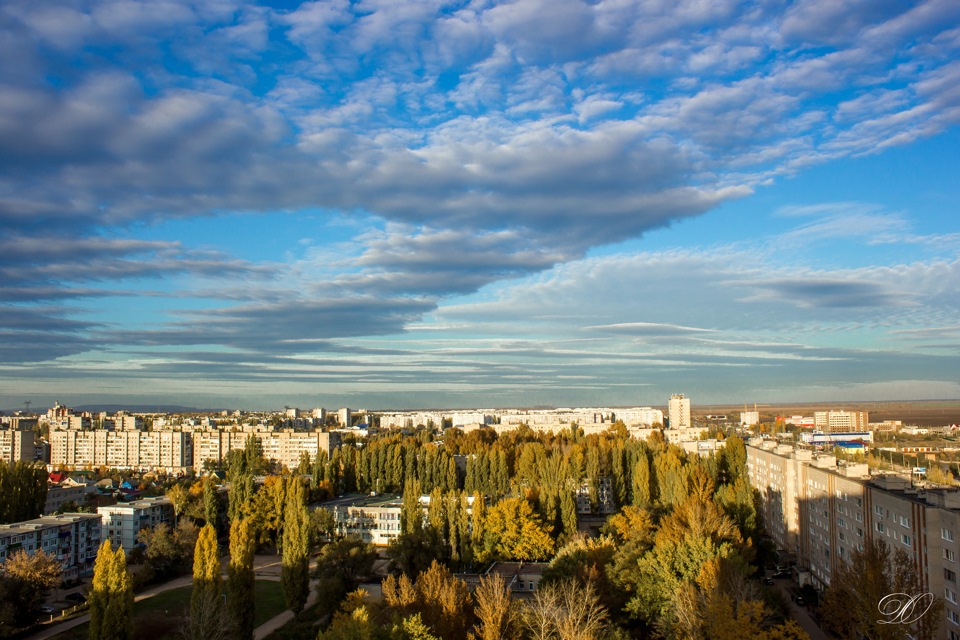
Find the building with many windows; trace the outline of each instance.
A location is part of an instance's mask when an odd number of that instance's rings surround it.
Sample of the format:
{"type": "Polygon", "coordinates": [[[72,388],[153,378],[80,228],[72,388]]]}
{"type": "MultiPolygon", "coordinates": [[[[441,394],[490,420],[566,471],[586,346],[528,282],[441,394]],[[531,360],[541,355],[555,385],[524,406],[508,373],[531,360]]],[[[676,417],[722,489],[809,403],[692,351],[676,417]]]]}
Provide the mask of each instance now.
{"type": "Polygon", "coordinates": [[[691,409],[690,400],[682,394],[674,394],[669,398],[668,407],[669,429],[683,429],[692,427],[691,416],[691,409]]]}
{"type": "Polygon", "coordinates": [[[859,432],[869,430],[869,414],[865,411],[854,411],[833,410],[829,411],[814,412],[814,428],[819,431],[830,432],[859,432]]]}
{"type": "Polygon", "coordinates": [[[99,515],[91,514],[72,513],[54,516],[46,516],[32,520],[4,525],[0,525],[0,565],[20,549],[31,555],[41,550],[54,557],[60,562],[63,581],[71,581],[92,573],[95,559],[101,540],[101,523],[99,515]]]}
{"type": "Polygon", "coordinates": [[[958,549],[956,540],[960,532],[960,492],[955,488],[914,485],[910,478],[891,474],[871,474],[866,464],[846,463],[833,456],[770,441],[753,440],[747,446],[747,466],[750,482],[762,495],[761,514],[767,534],[774,540],[782,560],[795,561],[795,577],[801,585],[809,583],[821,591],[828,587],[839,563],[846,561],[870,538],[883,540],[892,551],[903,550],[918,569],[923,589],[944,599],[946,619],[938,636],[947,640],[960,640],[960,606],[957,602],[958,549]]]}
{"type": "Polygon", "coordinates": [[[0,462],[14,463],[19,461],[28,462],[34,460],[35,456],[35,432],[32,430],[24,430],[13,428],[0,430],[0,462]]]}
{"type": "Polygon", "coordinates": [[[102,539],[110,539],[114,546],[122,546],[128,553],[139,544],[139,532],[144,529],[149,529],[155,527],[161,523],[166,523],[173,526],[174,518],[173,505],[168,497],[157,497],[145,498],[131,502],[99,507],[98,512],[102,522],[102,539]]]}

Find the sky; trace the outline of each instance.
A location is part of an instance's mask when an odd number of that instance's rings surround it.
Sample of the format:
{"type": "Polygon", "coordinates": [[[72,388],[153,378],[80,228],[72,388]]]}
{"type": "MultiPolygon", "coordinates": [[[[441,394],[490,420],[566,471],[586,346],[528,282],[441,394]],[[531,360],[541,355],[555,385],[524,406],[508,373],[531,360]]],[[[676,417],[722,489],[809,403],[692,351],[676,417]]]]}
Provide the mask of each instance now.
{"type": "Polygon", "coordinates": [[[748,2],[687,0],[347,1],[293,2],[66,0],[6,0],[0,7],[0,408],[71,403],[172,404],[209,408],[412,408],[663,405],[671,393],[685,393],[695,404],[960,398],[960,4],[954,0],[759,0],[748,2]]]}

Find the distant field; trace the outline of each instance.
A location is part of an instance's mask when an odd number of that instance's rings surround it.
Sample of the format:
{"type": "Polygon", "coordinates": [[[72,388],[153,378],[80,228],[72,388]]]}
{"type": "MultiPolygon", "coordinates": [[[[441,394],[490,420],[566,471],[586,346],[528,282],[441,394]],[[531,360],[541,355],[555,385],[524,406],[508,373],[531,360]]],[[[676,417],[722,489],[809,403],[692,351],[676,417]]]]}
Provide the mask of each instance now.
{"type": "MultiPolygon", "coordinates": [[[[949,424],[960,424],[960,400],[939,400],[933,401],[850,402],[791,404],[758,404],[756,408],[761,413],[761,419],[766,419],[778,415],[812,415],[814,411],[823,411],[833,409],[860,410],[869,411],[870,421],[900,420],[905,424],[925,426],[939,426],[949,424]]],[[[708,406],[698,405],[693,408],[694,415],[723,414],[738,416],[744,410],[743,405],[720,405],[708,406]]],[[[746,409],[752,411],[754,407],[751,403],[746,409]]]]}
{"type": "MultiPolygon", "coordinates": [[[[163,592],[134,604],[134,638],[148,638],[160,640],[176,640],[182,637],[180,631],[186,621],[192,587],[188,586],[163,592]]],[[[286,610],[280,581],[258,580],[255,584],[255,627],[286,610]]],[[[89,636],[89,624],[85,623],[55,636],[51,640],[86,640],[89,636]]]]}

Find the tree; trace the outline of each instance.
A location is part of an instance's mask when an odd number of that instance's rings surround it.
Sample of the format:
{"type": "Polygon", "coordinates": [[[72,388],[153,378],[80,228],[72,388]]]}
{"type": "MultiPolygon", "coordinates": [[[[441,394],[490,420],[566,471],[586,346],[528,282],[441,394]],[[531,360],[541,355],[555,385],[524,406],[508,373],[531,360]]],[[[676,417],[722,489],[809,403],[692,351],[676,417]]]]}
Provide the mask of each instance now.
{"type": "Polygon", "coordinates": [[[294,477],[289,493],[284,521],[282,555],[282,572],[281,576],[285,600],[289,609],[297,616],[303,609],[309,594],[310,517],[303,496],[304,492],[302,483],[294,477]]]}
{"type": "Polygon", "coordinates": [[[465,583],[451,574],[448,569],[435,560],[426,571],[420,573],[412,587],[409,578],[402,576],[398,579],[394,576],[389,576],[382,584],[384,600],[396,616],[402,618],[419,613],[423,622],[433,634],[445,639],[465,640],[471,614],[470,595],[465,583]]]}
{"type": "Polygon", "coordinates": [[[189,493],[181,484],[177,483],[167,490],[166,495],[170,500],[175,514],[175,527],[179,522],[179,517],[186,509],[189,502],[189,493]]]}
{"type": "Polygon", "coordinates": [[[535,561],[545,559],[552,553],[554,544],[548,530],[526,500],[519,498],[507,498],[490,509],[486,517],[484,546],[497,558],[507,560],[535,561]]]}
{"type": "Polygon", "coordinates": [[[820,610],[821,616],[828,628],[843,639],[866,637],[877,640],[902,638],[908,628],[913,637],[924,640],[934,637],[939,623],[943,618],[943,600],[934,595],[920,600],[909,620],[892,620],[893,616],[884,616],[878,606],[893,594],[922,595],[924,591],[916,566],[905,552],[899,549],[894,554],[882,539],[868,538],[863,544],[863,551],[854,551],[847,562],[840,562],[821,603],[820,610]]]}
{"type": "Polygon", "coordinates": [[[124,551],[120,546],[114,551],[108,538],[100,546],[95,563],[91,594],[89,595],[90,617],[89,634],[90,640],[127,640],[132,637],[132,616],[133,600],[132,581],[127,569],[124,551]]]}
{"type": "Polygon", "coordinates": [[[609,627],[608,615],[592,586],[582,587],[572,580],[548,586],[537,590],[531,602],[525,606],[522,616],[523,624],[530,640],[599,640],[605,637],[609,627]]]}
{"type": "Polygon", "coordinates": [[[373,546],[364,542],[357,537],[349,536],[341,540],[330,543],[323,547],[318,557],[314,577],[319,578],[333,578],[338,580],[343,584],[345,591],[350,591],[356,588],[360,576],[368,576],[377,558],[377,553],[373,546]]]}
{"type": "Polygon", "coordinates": [[[645,507],[652,503],[651,476],[650,462],[645,450],[641,450],[638,454],[637,460],[634,467],[632,482],[632,488],[633,504],[636,506],[645,507]]]}
{"type": "Polygon", "coordinates": [[[663,519],[654,540],[654,547],[637,562],[636,569],[621,577],[634,589],[634,595],[628,603],[628,610],[651,622],[657,622],[661,617],[674,615],[674,598],[683,585],[695,584],[707,562],[719,558],[727,559],[742,572],[747,570],[747,562],[752,556],[752,547],[744,542],[735,524],[720,508],[713,499],[713,484],[704,470],[698,470],[692,481],[692,492],[672,513],[663,519]]]}
{"type": "Polygon", "coordinates": [[[204,479],[203,484],[203,513],[205,522],[217,529],[219,525],[219,510],[217,488],[213,481],[209,477],[204,479]]]}
{"type": "Polygon", "coordinates": [[[514,609],[511,597],[503,576],[499,574],[482,576],[474,594],[477,623],[474,631],[471,635],[472,640],[511,640],[515,637],[514,624],[514,609]]]}
{"type": "Polygon", "coordinates": [[[254,588],[254,557],[256,545],[256,538],[250,518],[239,518],[232,521],[230,532],[230,560],[227,570],[227,607],[229,618],[233,624],[232,637],[241,640],[252,640],[254,636],[254,607],[255,603],[254,588]]]}
{"type": "Polygon", "coordinates": [[[61,574],[60,566],[55,558],[40,549],[31,555],[22,549],[12,553],[5,563],[0,567],[0,635],[4,635],[16,628],[29,624],[33,613],[42,605],[46,598],[48,590],[60,584],[61,574]]]}
{"type": "Polygon", "coordinates": [[[225,621],[221,599],[221,566],[215,528],[209,522],[201,529],[194,552],[193,589],[191,597],[189,635],[194,640],[204,640],[220,636],[224,631],[225,621]]]}
{"type": "Polygon", "coordinates": [[[46,501],[48,474],[43,467],[35,464],[20,461],[13,463],[6,463],[0,462],[0,496],[4,496],[0,503],[0,524],[13,523],[36,518],[42,515],[46,501]]]}

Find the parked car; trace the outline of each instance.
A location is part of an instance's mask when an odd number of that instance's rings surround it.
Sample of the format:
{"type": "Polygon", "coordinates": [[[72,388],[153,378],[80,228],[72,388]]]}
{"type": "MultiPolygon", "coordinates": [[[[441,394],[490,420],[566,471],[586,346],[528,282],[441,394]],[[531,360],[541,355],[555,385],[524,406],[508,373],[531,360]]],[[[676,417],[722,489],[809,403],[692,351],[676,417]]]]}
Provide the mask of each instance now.
{"type": "Polygon", "coordinates": [[[79,604],[86,602],[86,597],[81,593],[76,592],[68,594],[63,598],[68,601],[79,604]]]}
{"type": "Polygon", "coordinates": [[[52,614],[56,611],[53,607],[46,605],[40,607],[36,610],[40,613],[45,614],[52,614]]]}
{"type": "Polygon", "coordinates": [[[763,581],[765,585],[770,586],[774,585],[774,580],[769,577],[765,577],[763,581]]]}

